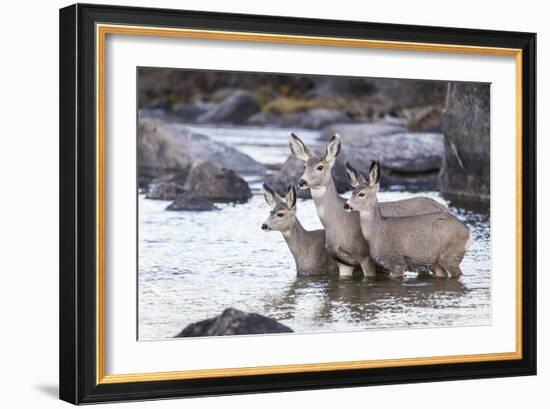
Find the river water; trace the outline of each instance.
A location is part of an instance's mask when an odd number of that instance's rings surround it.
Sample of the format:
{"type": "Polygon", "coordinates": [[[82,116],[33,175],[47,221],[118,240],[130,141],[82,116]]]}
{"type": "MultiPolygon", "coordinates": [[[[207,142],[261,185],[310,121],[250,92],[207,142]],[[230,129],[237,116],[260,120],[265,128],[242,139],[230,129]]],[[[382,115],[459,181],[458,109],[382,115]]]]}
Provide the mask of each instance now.
{"type": "MultiPolygon", "coordinates": [[[[362,330],[491,325],[490,223],[488,211],[456,207],[446,201],[436,192],[380,192],[380,201],[397,200],[420,195],[431,197],[450,206],[451,211],[470,227],[472,234],[472,243],[461,266],[463,275],[458,279],[417,278],[415,273],[406,273],[403,280],[362,280],[335,277],[297,278],[293,260],[280,232],[263,232],[259,227],[270,212],[261,194],[259,178],[249,174],[248,178],[254,197],[245,204],[217,204],[220,210],[211,212],[170,212],[164,210],[171,202],[145,199],[144,195],[139,196],[138,336],[140,340],[152,340],[172,337],[188,324],[220,314],[226,308],[231,307],[272,317],[298,332],[354,331],[362,330]]],[[[269,165],[281,164],[288,155],[287,130],[259,128],[223,128],[188,126],[193,129],[232,146],[269,165]]],[[[312,200],[298,200],[298,216],[306,229],[321,228],[312,200]]],[[[308,143],[314,144],[319,133],[312,131],[300,131],[299,135],[308,143]]]]}

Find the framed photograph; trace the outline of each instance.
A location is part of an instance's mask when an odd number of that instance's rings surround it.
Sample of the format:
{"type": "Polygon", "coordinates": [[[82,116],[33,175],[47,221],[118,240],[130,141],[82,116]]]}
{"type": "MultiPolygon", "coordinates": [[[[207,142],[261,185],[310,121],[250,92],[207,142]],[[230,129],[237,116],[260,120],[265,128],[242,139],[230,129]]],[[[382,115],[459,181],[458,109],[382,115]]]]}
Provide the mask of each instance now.
{"type": "Polygon", "coordinates": [[[73,5],[60,10],[60,399],[77,404],[113,401],[329,388],[536,374],[536,237],[535,76],[536,34],[526,33],[92,5],[73,5]]]}

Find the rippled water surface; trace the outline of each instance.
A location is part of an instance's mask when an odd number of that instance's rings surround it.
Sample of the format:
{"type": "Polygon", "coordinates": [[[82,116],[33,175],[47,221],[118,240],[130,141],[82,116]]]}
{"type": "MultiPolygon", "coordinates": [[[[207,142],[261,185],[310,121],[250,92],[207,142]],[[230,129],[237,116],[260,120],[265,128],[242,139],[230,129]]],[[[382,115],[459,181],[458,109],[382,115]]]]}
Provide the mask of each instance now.
{"type": "MultiPolygon", "coordinates": [[[[170,202],[145,199],[141,194],[139,198],[139,339],[146,340],[172,337],[188,324],[220,314],[226,307],[234,307],[249,312],[256,312],[277,319],[297,332],[348,331],[371,329],[490,325],[490,238],[489,215],[482,211],[451,207],[452,211],[469,226],[473,234],[472,244],[461,266],[464,274],[458,279],[418,279],[414,273],[406,273],[404,280],[382,280],[376,281],[334,277],[316,278],[297,278],[293,260],[280,233],[261,231],[260,226],[269,213],[260,190],[259,183],[251,182],[254,197],[247,203],[238,205],[219,204],[219,212],[168,212],[164,210],[170,202]]],[[[254,129],[218,128],[214,133],[210,128],[197,129],[221,141],[227,135],[225,142],[245,151],[256,159],[268,163],[276,163],[287,157],[281,147],[286,146],[286,130],[277,130],[270,134],[266,132],[262,141],[254,129]]],[[[298,200],[298,216],[307,230],[321,227],[312,201],[298,200]]],[[[420,195],[429,196],[447,204],[437,192],[410,193],[404,192],[381,192],[380,200],[395,200],[420,195]]]]}

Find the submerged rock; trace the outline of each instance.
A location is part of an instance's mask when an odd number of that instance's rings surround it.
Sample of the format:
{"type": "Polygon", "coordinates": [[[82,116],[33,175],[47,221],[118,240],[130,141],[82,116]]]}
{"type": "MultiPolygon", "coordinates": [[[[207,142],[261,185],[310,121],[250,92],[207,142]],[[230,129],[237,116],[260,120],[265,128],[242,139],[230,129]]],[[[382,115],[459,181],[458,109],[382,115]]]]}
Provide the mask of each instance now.
{"type": "Polygon", "coordinates": [[[208,211],[217,209],[208,199],[201,195],[195,192],[185,192],[179,195],[178,195],[174,202],[169,205],[165,210],[174,211],[208,211]]]}
{"type": "Polygon", "coordinates": [[[256,313],[248,313],[232,308],[228,308],[219,316],[194,323],[187,326],[175,337],[221,336],[226,335],[240,335],[255,334],[278,333],[285,333],[294,332],[290,328],[280,323],[275,320],[256,313]]]}
{"type": "Polygon", "coordinates": [[[220,168],[210,161],[194,162],[190,170],[184,185],[184,190],[195,192],[214,202],[245,202],[253,196],[246,181],[233,171],[228,169],[220,168]]]}
{"type": "Polygon", "coordinates": [[[253,96],[245,92],[235,92],[234,94],[228,97],[221,103],[198,117],[198,122],[203,123],[219,123],[242,124],[246,122],[250,117],[260,111],[261,107],[253,96]]]}
{"type": "Polygon", "coordinates": [[[488,201],[490,197],[490,88],[488,84],[453,83],[449,85],[447,103],[442,114],[442,126],[445,136],[443,165],[439,177],[439,186],[442,193],[466,200],[488,201]]]}
{"type": "Polygon", "coordinates": [[[264,174],[265,166],[243,153],[222,143],[214,141],[206,136],[192,132],[182,125],[170,124],[159,119],[145,118],[138,118],[138,160],[139,174],[159,176],[171,172],[183,170],[197,160],[202,161],[211,161],[222,167],[240,173],[264,174]]]}

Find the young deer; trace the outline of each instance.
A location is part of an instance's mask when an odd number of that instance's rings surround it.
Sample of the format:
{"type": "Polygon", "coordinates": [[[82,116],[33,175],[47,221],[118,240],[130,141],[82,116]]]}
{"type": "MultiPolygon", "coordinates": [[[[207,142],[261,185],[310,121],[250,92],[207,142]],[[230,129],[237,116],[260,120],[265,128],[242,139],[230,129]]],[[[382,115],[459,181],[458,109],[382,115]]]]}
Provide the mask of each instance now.
{"type": "Polygon", "coordinates": [[[401,217],[389,217],[382,214],[377,197],[379,188],[380,170],[378,162],[375,161],[371,164],[368,181],[346,162],[347,173],[351,185],[355,188],[350,199],[345,204],[345,209],[349,211],[354,210],[359,214],[362,233],[369,246],[370,254],[376,263],[389,270],[393,276],[401,277],[406,269],[412,271],[423,271],[430,270],[440,277],[455,277],[461,274],[460,265],[468,247],[470,236],[469,230],[462,222],[449,212],[443,212],[401,217]]]}
{"type": "Polygon", "coordinates": [[[320,230],[308,231],[303,228],[296,216],[296,192],[294,186],[289,186],[286,196],[286,203],[268,184],[263,184],[264,195],[266,202],[271,208],[270,214],[266,221],[261,225],[262,230],[267,231],[273,230],[281,232],[294,258],[298,276],[319,275],[337,271],[337,266],[330,256],[325,246],[325,234],[324,230],[320,230]]]}
{"type": "MultiPolygon", "coordinates": [[[[373,277],[376,273],[375,263],[370,258],[368,245],[362,234],[358,212],[346,212],[344,208],[345,199],[339,196],[335,187],[331,172],[341,147],[339,134],[334,134],[328,143],[324,156],[317,155],[299,138],[291,132],[289,136],[291,153],[305,162],[305,170],[298,183],[299,188],[310,189],[316,207],[317,213],[325,229],[327,239],[326,246],[331,256],[338,262],[340,276],[352,275],[355,266],[359,266],[366,277],[373,277]]],[[[382,203],[382,213],[387,216],[405,216],[417,214],[447,211],[446,207],[429,198],[416,198],[382,203]]]]}

